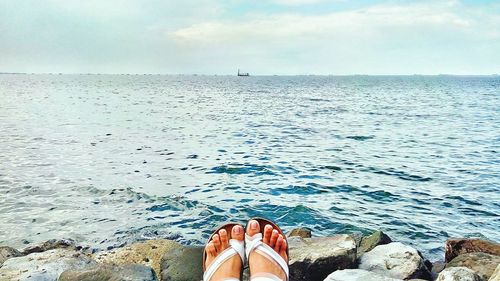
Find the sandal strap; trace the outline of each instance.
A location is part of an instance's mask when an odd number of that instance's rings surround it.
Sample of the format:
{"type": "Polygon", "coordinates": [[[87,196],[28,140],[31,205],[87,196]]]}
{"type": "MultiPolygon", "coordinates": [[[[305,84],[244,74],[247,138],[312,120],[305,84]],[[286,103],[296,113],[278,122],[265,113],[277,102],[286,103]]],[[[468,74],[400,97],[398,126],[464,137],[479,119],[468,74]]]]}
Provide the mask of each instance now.
{"type": "MultiPolygon", "coordinates": [[[[289,278],[289,271],[288,264],[276,251],[266,244],[262,242],[262,233],[258,233],[250,237],[248,234],[245,234],[246,250],[246,257],[248,261],[249,256],[252,251],[259,251],[265,257],[277,263],[281,268],[285,274],[287,281],[289,278]]],[[[273,280],[269,277],[263,277],[268,279],[266,280],[273,280]]],[[[282,280],[278,278],[277,280],[282,280]]],[[[261,277],[256,277],[259,278],[261,277]]],[[[253,280],[255,279],[250,279],[253,280]]],[[[267,279],[262,279],[265,280],[267,279]]]]}
{"type": "MultiPolygon", "coordinates": [[[[238,254],[242,261],[243,265],[245,261],[244,246],[244,242],[234,239],[229,240],[230,247],[226,249],[216,257],[214,261],[207,268],[203,276],[203,281],[209,281],[213,276],[220,266],[229,259],[238,254]]],[[[234,280],[232,279],[226,279],[229,280],[234,280]]],[[[234,279],[237,280],[239,279],[234,279]]]]}

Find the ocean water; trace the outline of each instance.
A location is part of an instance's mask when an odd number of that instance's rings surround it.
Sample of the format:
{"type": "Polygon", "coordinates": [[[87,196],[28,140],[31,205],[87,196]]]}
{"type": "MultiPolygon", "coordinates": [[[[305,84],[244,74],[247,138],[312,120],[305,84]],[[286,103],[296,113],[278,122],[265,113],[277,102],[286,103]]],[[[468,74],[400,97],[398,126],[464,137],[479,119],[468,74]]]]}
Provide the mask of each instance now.
{"type": "Polygon", "coordinates": [[[408,76],[336,76],[256,77],[207,76],[120,75],[0,75],[0,243],[20,248],[52,238],[71,238],[98,251],[149,238],[171,238],[186,244],[202,244],[214,227],[228,220],[244,221],[253,216],[264,216],[275,220],[286,230],[299,226],[311,227],[315,236],[358,232],[367,233],[380,228],[394,239],[413,245],[431,259],[442,259],[445,239],[452,237],[480,237],[500,241],[500,77],[408,76]]]}

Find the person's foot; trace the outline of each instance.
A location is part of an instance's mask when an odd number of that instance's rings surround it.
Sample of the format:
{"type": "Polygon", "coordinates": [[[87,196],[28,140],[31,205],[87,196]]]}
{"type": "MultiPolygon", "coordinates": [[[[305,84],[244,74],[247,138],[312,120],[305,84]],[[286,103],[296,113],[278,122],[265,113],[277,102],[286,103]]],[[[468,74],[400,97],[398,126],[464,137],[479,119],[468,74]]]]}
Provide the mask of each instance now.
{"type": "MultiPolygon", "coordinates": [[[[285,281],[286,279],[286,275],[282,268],[277,263],[272,261],[258,252],[254,251],[250,253],[249,258],[248,258],[251,277],[270,274],[274,275],[285,281]]],[[[272,248],[286,261],[288,261],[287,250],[287,243],[282,234],[281,235],[277,229],[274,229],[272,225],[268,224],[264,226],[262,242],[272,248]]],[[[246,231],[249,237],[261,232],[261,225],[255,220],[250,220],[247,227],[246,231]]]]}
{"type": "MultiPolygon", "coordinates": [[[[211,240],[206,246],[205,250],[207,254],[205,262],[205,268],[208,268],[219,254],[223,252],[226,249],[230,247],[229,240],[234,239],[241,241],[243,241],[244,237],[244,228],[240,225],[236,225],[234,226],[229,226],[218,231],[218,233],[213,235],[211,240]]],[[[242,263],[241,259],[239,255],[236,255],[225,261],[217,270],[210,280],[213,281],[223,280],[229,278],[233,278],[240,279],[242,268],[242,263]]]]}

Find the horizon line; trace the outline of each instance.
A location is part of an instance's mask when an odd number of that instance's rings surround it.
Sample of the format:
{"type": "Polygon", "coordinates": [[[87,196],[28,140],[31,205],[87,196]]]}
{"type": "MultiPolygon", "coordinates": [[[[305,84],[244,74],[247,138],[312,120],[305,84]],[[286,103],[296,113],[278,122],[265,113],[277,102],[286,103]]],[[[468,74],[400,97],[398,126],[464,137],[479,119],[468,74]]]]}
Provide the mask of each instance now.
{"type": "MultiPolygon", "coordinates": [[[[235,74],[219,74],[215,73],[211,74],[201,73],[109,73],[89,72],[87,73],[79,72],[15,72],[0,72],[0,75],[143,75],[184,76],[238,76],[235,74]]],[[[499,73],[481,74],[460,74],[448,73],[426,74],[419,73],[409,74],[364,74],[360,73],[346,74],[317,74],[311,73],[309,74],[251,74],[250,76],[262,77],[269,76],[499,76],[499,73]]]]}

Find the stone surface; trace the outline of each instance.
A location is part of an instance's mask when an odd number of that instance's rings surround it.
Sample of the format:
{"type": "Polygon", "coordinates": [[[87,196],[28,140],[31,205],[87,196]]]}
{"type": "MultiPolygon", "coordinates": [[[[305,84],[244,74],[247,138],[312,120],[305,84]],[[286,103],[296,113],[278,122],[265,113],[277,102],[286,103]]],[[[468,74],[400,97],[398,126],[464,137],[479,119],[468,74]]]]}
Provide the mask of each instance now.
{"type": "Polygon", "coordinates": [[[380,245],[376,247],[371,251],[364,254],[360,259],[359,269],[362,269],[375,272],[390,277],[398,279],[414,279],[418,278],[425,279],[430,279],[431,275],[419,253],[413,248],[398,242],[394,242],[386,245],[380,245]]]}
{"type": "Polygon", "coordinates": [[[435,273],[439,273],[444,270],[444,269],[446,265],[447,264],[441,261],[437,261],[433,263],[432,264],[432,272],[435,273]]]}
{"type": "Polygon", "coordinates": [[[472,270],[481,277],[482,280],[488,280],[495,270],[498,264],[500,264],[500,256],[493,255],[485,253],[476,252],[474,253],[468,253],[460,255],[455,258],[446,265],[446,268],[455,267],[466,267],[472,270]]]}
{"type": "Polygon", "coordinates": [[[309,228],[303,227],[299,227],[301,228],[296,228],[291,230],[291,231],[286,234],[287,237],[295,237],[293,236],[304,238],[311,238],[312,236],[312,230],[309,228]]]}
{"type": "Polygon", "coordinates": [[[293,237],[289,238],[290,258],[289,266],[290,272],[290,280],[301,281],[323,280],[332,272],[336,270],[354,268],[356,265],[356,244],[352,237],[348,235],[338,235],[333,237],[307,238],[293,237]]]}
{"type": "Polygon", "coordinates": [[[481,281],[481,278],[473,271],[465,267],[451,267],[453,268],[448,268],[442,271],[439,275],[436,281],[481,281]]]}
{"type": "Polygon", "coordinates": [[[381,231],[377,231],[368,236],[364,236],[361,240],[359,246],[357,250],[357,254],[358,258],[363,254],[370,251],[374,248],[379,245],[383,245],[388,244],[392,242],[391,238],[385,234],[381,231]]]}
{"type": "Polygon", "coordinates": [[[479,239],[448,239],[445,244],[445,262],[449,262],[459,255],[467,253],[477,252],[481,252],[490,254],[500,256],[500,244],[493,242],[485,240],[479,239]]]}
{"type": "Polygon", "coordinates": [[[348,269],[344,270],[339,270],[332,273],[323,281],[403,281],[400,279],[396,279],[384,276],[377,273],[364,270],[360,269],[348,269]]]}
{"type": "Polygon", "coordinates": [[[183,247],[178,243],[171,240],[158,239],[156,240],[151,240],[135,243],[122,248],[115,249],[108,252],[100,252],[95,254],[94,258],[98,263],[118,265],[137,264],[141,264],[153,268],[159,278],[160,272],[160,262],[164,253],[176,248],[183,247]]]}
{"type": "Polygon", "coordinates": [[[156,276],[152,268],[143,265],[135,264],[131,264],[129,265],[116,266],[106,265],[97,265],[86,270],[68,270],[63,272],[57,281],[157,281],[156,276]]]}
{"type": "Polygon", "coordinates": [[[57,280],[60,274],[66,270],[85,268],[96,263],[89,258],[89,257],[77,251],[66,249],[55,249],[39,253],[35,253],[25,256],[7,259],[0,269],[0,280],[5,281],[18,280],[55,281],[57,280]]]}
{"type": "Polygon", "coordinates": [[[500,265],[499,263],[496,269],[488,281],[500,281],[500,265]]]}
{"type": "Polygon", "coordinates": [[[182,247],[176,248],[164,254],[161,260],[161,280],[166,281],[195,281],[202,280],[203,275],[202,260],[204,247],[199,246],[197,247],[182,247]]]}
{"type": "Polygon", "coordinates": [[[22,255],[20,252],[13,248],[5,246],[0,246],[0,267],[2,266],[3,262],[9,259],[14,257],[18,257],[22,255]]]}
{"type": "Polygon", "coordinates": [[[77,249],[75,241],[70,239],[52,239],[37,245],[32,246],[25,248],[22,252],[23,255],[27,255],[33,253],[45,252],[46,251],[56,249],[70,249],[75,250],[77,249]]]}

